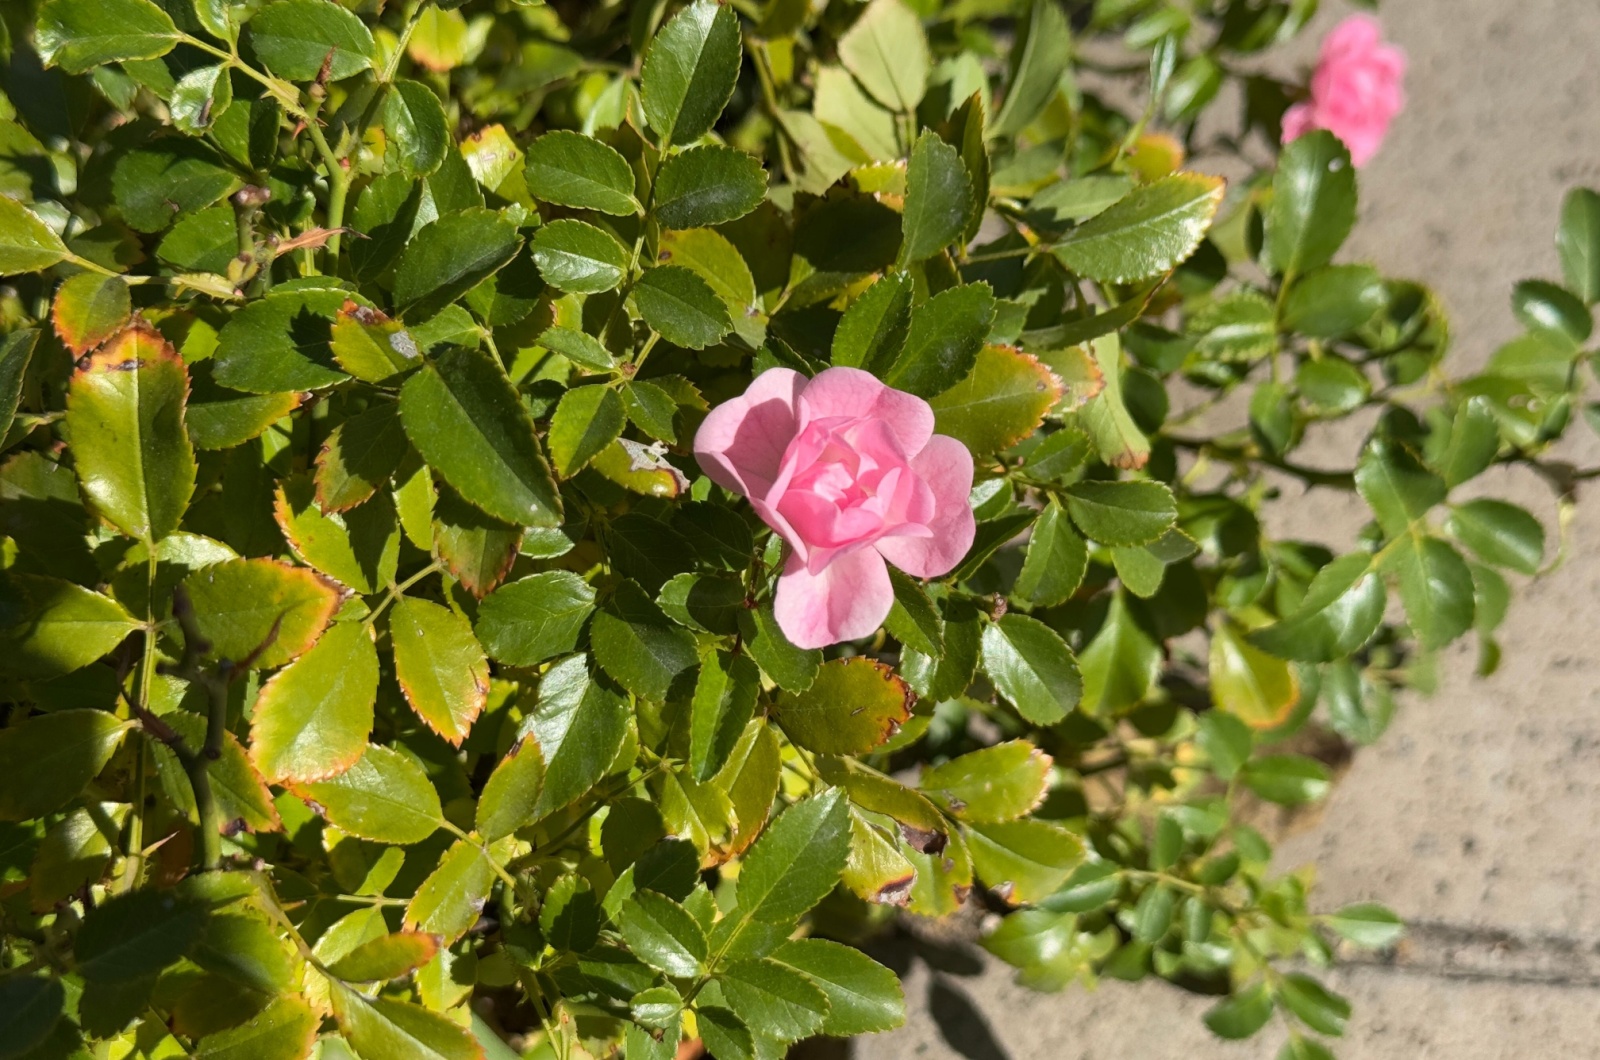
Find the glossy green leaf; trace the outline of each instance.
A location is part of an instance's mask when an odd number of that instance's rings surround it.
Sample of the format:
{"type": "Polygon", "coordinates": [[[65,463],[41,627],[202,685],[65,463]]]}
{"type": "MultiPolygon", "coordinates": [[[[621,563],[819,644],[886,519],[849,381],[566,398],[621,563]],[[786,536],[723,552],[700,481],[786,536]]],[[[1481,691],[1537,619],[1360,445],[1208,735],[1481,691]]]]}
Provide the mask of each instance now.
{"type": "Polygon", "coordinates": [[[477,808],[477,831],[491,843],[535,820],[545,772],[544,756],[536,740],[525,736],[505,754],[485,784],[477,808]]]}
{"type": "Polygon", "coordinates": [[[831,360],[834,365],[862,368],[879,375],[893,364],[905,342],[911,318],[913,287],[909,274],[897,271],[875,281],[850,304],[839,323],[831,341],[831,360]]]}
{"type": "Polygon", "coordinates": [[[655,603],[632,581],[625,581],[593,617],[591,629],[591,640],[596,660],[602,669],[636,696],[657,702],[664,702],[676,678],[698,662],[693,636],[670,621],[655,603]]]}
{"type": "Polygon", "coordinates": [[[1404,925],[1399,916],[1386,907],[1377,903],[1356,903],[1345,907],[1323,918],[1327,925],[1341,936],[1358,945],[1369,948],[1378,948],[1395,945],[1404,935],[1404,925]]]}
{"type": "Polygon", "coordinates": [[[1140,702],[1153,687],[1162,662],[1162,648],[1133,613],[1125,596],[1119,592],[1113,599],[1104,623],[1094,637],[1078,654],[1084,687],[1081,709],[1092,717],[1109,717],[1125,711],[1140,702]]]}
{"type": "Polygon", "coordinates": [[[426,461],[467,500],[498,519],[518,525],[553,527],[561,524],[562,506],[534,430],[532,418],[498,363],[484,351],[451,348],[408,380],[401,394],[400,411],[406,434],[426,461]]]}
{"type": "Polygon", "coordinates": [[[416,1060],[483,1060],[483,1050],[469,1032],[447,1017],[413,1004],[382,998],[370,1000],[348,988],[337,986],[331,990],[332,1008],[341,1030],[361,1060],[388,1060],[402,1056],[416,1060]]]}
{"type": "Polygon", "coordinates": [[[188,575],[183,583],[192,606],[197,629],[209,643],[211,656],[241,663],[248,659],[252,668],[269,669],[285,664],[307,651],[326,627],[340,601],[338,591],[324,579],[309,570],[266,559],[238,559],[209,565],[188,575]]]}
{"type": "Polygon", "coordinates": [[[1369,322],[1389,304],[1389,293],[1377,270],[1368,265],[1329,265],[1309,271],[1295,281],[1285,301],[1282,322],[1285,328],[1311,337],[1334,338],[1358,330],[1369,322]]]}
{"type": "Polygon", "coordinates": [[[0,670],[22,677],[55,678],[83,668],[117,647],[139,624],[116,600],[65,580],[35,575],[12,574],[0,579],[0,611],[9,621],[0,631],[0,670]]]}
{"type": "Polygon", "coordinates": [[[907,114],[914,113],[926,92],[931,63],[927,39],[918,16],[900,0],[873,0],[851,28],[838,41],[839,58],[865,89],[885,107],[907,114]]]}
{"type": "Polygon", "coordinates": [[[1316,760],[1304,756],[1289,754],[1259,756],[1246,763],[1240,774],[1244,784],[1263,799],[1285,805],[1297,805],[1317,801],[1325,796],[1330,786],[1330,779],[1326,768],[1316,760]]]}
{"type": "Polygon", "coordinates": [[[1066,497],[1068,510],[1079,529],[1092,540],[1109,545],[1138,545],[1154,541],[1173,526],[1177,514],[1171,491],[1164,484],[1150,481],[1104,482],[1083,482],[1071,488],[1066,497]]]}
{"type": "Polygon", "coordinates": [[[1526,510],[1506,502],[1482,498],[1453,507],[1448,522],[1449,531],[1484,562],[1531,575],[1538,572],[1544,558],[1544,530],[1538,520],[1526,510]]]}
{"type": "Polygon", "coordinates": [[[586,793],[603,777],[626,736],[632,712],[626,697],[610,683],[591,674],[586,657],[575,654],[555,664],[542,676],[530,728],[543,753],[546,765],[544,781],[534,816],[537,821],[566,806],[586,793]]]}
{"type": "Polygon", "coordinates": [[[740,67],[742,53],[738,18],[731,9],[707,0],[692,0],[661,28],[646,51],[641,76],[641,101],[646,118],[661,144],[689,145],[709,131],[732,95],[740,67]]]}
{"type": "Polygon", "coordinates": [[[88,981],[121,982],[154,974],[184,956],[199,941],[205,929],[207,910],[203,904],[168,890],[138,890],[111,897],[87,913],[75,939],[74,949],[79,973],[88,981]]]}
{"type": "Polygon", "coordinates": [[[532,256],[544,280],[553,286],[575,294],[592,294],[612,290],[620,284],[628,266],[628,252],[614,236],[589,223],[573,219],[563,219],[541,227],[534,235],[531,245],[532,256]]]}
{"type": "Polygon", "coordinates": [[[679,904],[656,892],[641,889],[622,904],[620,926],[624,938],[635,955],[657,969],[672,977],[691,977],[703,972],[708,949],[705,933],[692,915],[679,904]]]}
{"type": "Polygon", "coordinates": [[[1210,693],[1215,706],[1240,718],[1253,727],[1260,729],[1272,728],[1283,723],[1300,697],[1299,683],[1289,663],[1283,659],[1265,652],[1246,639],[1230,624],[1222,622],[1213,630],[1209,660],[1210,693]]]}
{"type": "Polygon", "coordinates": [[[747,1025],[731,1010],[718,1006],[701,1006],[696,1009],[697,1022],[703,1043],[711,1054],[721,1060],[756,1060],[754,1039],[747,1025]]]}
{"type": "Polygon", "coordinates": [[[1072,526],[1066,511],[1053,497],[1032,529],[1024,562],[1012,590],[1016,597],[1034,606],[1055,606],[1068,600],[1081,584],[1087,568],[1088,552],[1086,543],[1072,526]]]}
{"type": "Polygon", "coordinates": [[[829,1006],[820,1028],[820,1033],[835,1037],[881,1032],[903,1025],[905,1018],[903,991],[895,974],[855,948],[822,939],[807,938],[787,942],[772,954],[772,960],[801,972],[826,995],[829,1006]]]}
{"type": "Polygon", "coordinates": [[[1113,206],[1073,229],[1053,250],[1063,265],[1082,277],[1104,282],[1127,283],[1168,272],[1195,252],[1220,207],[1224,186],[1220,178],[1180,172],[1139,187],[1113,206]]]}
{"type": "Polygon", "coordinates": [[[395,270],[394,301],[412,313],[427,316],[462,295],[511,262],[521,244],[515,225],[503,215],[487,209],[470,209],[442,216],[424,227],[402,252],[395,270]]]}
{"type": "Polygon", "coordinates": [[[649,269],[634,288],[633,297],[645,322],[670,343],[691,349],[701,349],[720,341],[732,327],[727,308],[708,283],[692,270],[682,266],[666,265],[649,269]]]}
{"type": "Polygon", "coordinates": [[[695,780],[702,782],[711,780],[726,764],[753,714],[760,689],[760,676],[757,666],[748,657],[719,650],[703,659],[690,708],[690,747],[689,764],[695,780]]]}
{"type": "Polygon", "coordinates": [[[1250,643],[1281,658],[1310,662],[1328,662],[1354,654],[1373,636],[1383,616],[1387,598],[1382,580],[1372,569],[1372,556],[1358,552],[1337,559],[1318,571],[1296,611],[1275,624],[1250,633],[1250,643]]]}
{"type": "Polygon", "coordinates": [[[982,823],[998,823],[1015,819],[1029,813],[1044,800],[1053,760],[1026,740],[1012,740],[965,754],[925,769],[918,783],[919,787],[961,820],[982,823]]]}
{"type": "Polygon", "coordinates": [[[539,913],[539,925],[549,943],[557,949],[582,952],[593,946],[598,937],[600,925],[599,904],[588,881],[580,876],[570,874],[559,877],[546,892],[539,913]]]}
{"type": "Polygon", "coordinates": [[[958,152],[930,130],[923,132],[912,149],[907,169],[907,188],[902,222],[903,236],[899,257],[901,266],[926,260],[960,238],[973,205],[971,182],[958,152]]]}
{"type": "Polygon", "coordinates": [[[1093,440],[1102,460],[1115,467],[1126,469],[1143,468],[1150,457],[1150,441],[1130,416],[1123,393],[1123,370],[1121,344],[1118,334],[1114,331],[1093,340],[1092,345],[1094,364],[1099,370],[1104,387],[1084,405],[1080,414],[1081,425],[1093,440]]]}
{"type": "Polygon", "coordinates": [[[199,1043],[194,1055],[199,1060],[303,1060],[313,1047],[321,1018],[305,1001],[297,997],[286,996],[279,998],[238,1026],[205,1036],[199,1043]]]}
{"type": "Polygon", "coordinates": [[[1302,362],[1295,375],[1294,384],[1307,408],[1315,414],[1336,416],[1350,413],[1364,404],[1370,394],[1371,384],[1359,367],[1334,354],[1326,354],[1321,358],[1302,362]]]}
{"type": "MultiPolygon", "coordinates": [[[[400,417],[398,404],[390,402],[375,405],[343,422],[330,433],[317,455],[314,479],[318,504],[326,511],[345,511],[370,499],[397,471],[409,448],[400,417]]],[[[190,416],[192,422],[196,411],[191,405],[190,416]]]]}
{"type": "Polygon", "coordinates": [[[287,543],[301,561],[358,592],[369,595],[393,584],[399,554],[400,532],[392,501],[386,495],[346,513],[323,513],[316,504],[315,487],[309,475],[297,475],[281,481],[275,494],[274,515],[287,543]]]}
{"type": "Polygon", "coordinates": [[[475,840],[461,839],[453,844],[430,874],[418,887],[405,911],[404,923],[408,929],[440,937],[444,945],[451,945],[477,922],[496,878],[489,853],[475,840]]]}
{"type": "Polygon", "coordinates": [[[738,897],[741,913],[756,921],[777,924],[790,923],[823,899],[833,888],[845,866],[850,844],[850,818],[847,800],[835,789],[793,805],[776,818],[745,858],[740,877],[738,897]]]}
{"type": "Polygon", "coordinates": [[[484,707],[489,685],[488,665],[483,651],[466,620],[446,607],[415,597],[402,597],[390,612],[390,634],[394,654],[395,676],[409,703],[426,724],[448,742],[459,745],[484,707]]]}
{"type": "Polygon", "coordinates": [[[579,472],[590,460],[619,437],[625,425],[624,402],[614,389],[603,385],[590,385],[572,388],[562,398],[552,418],[547,438],[552,463],[556,472],[565,479],[579,472]]]}
{"type": "Polygon", "coordinates": [[[334,287],[308,287],[292,290],[279,290],[233,314],[219,335],[213,362],[216,383],[250,393],[277,393],[328,387],[347,378],[334,359],[329,343],[332,329],[323,322],[332,322],[351,299],[344,290],[334,287]]]}
{"type": "Polygon", "coordinates": [[[20,400],[27,370],[40,333],[33,329],[17,329],[0,339],[0,443],[9,435],[20,400]]]}
{"type": "Polygon", "coordinates": [[[341,622],[331,627],[308,652],[274,675],[261,689],[251,716],[251,759],[270,782],[310,781],[332,776],[350,767],[364,754],[372,728],[380,665],[370,631],[360,622],[341,622]]]}
{"type": "Polygon", "coordinates": [[[90,506],[128,536],[157,542],[177,528],[195,488],[196,466],[193,448],[183,422],[189,381],[182,361],[158,333],[142,325],[127,329],[74,372],[68,394],[67,424],[79,477],[90,506]]]}
{"type": "Polygon", "coordinates": [[[1567,287],[1588,305],[1600,302],[1600,195],[1588,188],[1575,188],[1568,192],[1563,204],[1557,244],[1567,287]]]}
{"type": "Polygon", "coordinates": [[[107,711],[76,709],[43,714],[0,731],[0,817],[2,821],[19,821],[39,817],[64,807],[103,769],[130,726],[107,711]]]}
{"type": "Polygon", "coordinates": [[[579,331],[555,325],[547,330],[539,337],[540,344],[584,367],[606,372],[614,367],[614,361],[609,351],[595,339],[579,331]]]}
{"type": "Polygon", "coordinates": [[[407,845],[424,840],[440,826],[443,816],[438,793],[419,764],[395,749],[369,745],[359,760],[343,772],[326,779],[302,783],[294,790],[320,807],[319,812],[341,830],[374,842],[407,845]]]}
{"type": "Polygon", "coordinates": [[[1273,998],[1264,985],[1256,984],[1226,998],[1210,1008],[1204,1016],[1205,1025],[1219,1037],[1230,1040],[1250,1038],[1267,1023],[1273,1013],[1273,998]]]}
{"type": "Polygon", "coordinates": [[[924,397],[931,397],[952,388],[972,371],[994,317],[996,303],[988,284],[976,283],[946,289],[913,309],[904,345],[882,379],[891,386],[924,397]]]}
{"type": "Polygon", "coordinates": [[[1342,1035],[1351,1012],[1351,1006],[1348,1000],[1330,991],[1310,976],[1299,973],[1289,973],[1278,983],[1277,992],[1279,1003],[1316,1032],[1333,1036],[1342,1035]]]}
{"type": "Polygon", "coordinates": [[[100,345],[121,329],[131,313],[131,299],[128,284],[119,277],[85,271],[69,278],[57,291],[52,307],[51,318],[57,335],[73,355],[80,355],[100,345]]]}
{"type": "Polygon", "coordinates": [[[199,67],[187,73],[177,82],[169,102],[169,111],[174,125],[189,135],[203,135],[210,130],[232,103],[232,84],[228,66],[222,65],[199,67]]]}
{"type": "Polygon", "coordinates": [[[1057,91],[1066,68],[1071,46],[1070,28],[1058,4],[1051,0],[1034,0],[1029,7],[1029,17],[1011,50],[1006,96],[993,124],[993,134],[1012,137],[1024,129],[1044,110],[1057,91]]]}
{"type": "Polygon", "coordinates": [[[553,130],[538,137],[526,150],[525,175],[530,192],[540,200],[577,209],[590,209],[613,215],[631,215],[641,208],[634,196],[634,175],[626,160],[612,148],[597,140],[568,130],[553,130]]]}
{"type": "MultiPolygon", "coordinates": [[[[40,8],[36,33],[36,46],[41,60],[47,65],[58,66],[70,73],[79,74],[106,63],[159,57],[171,50],[179,40],[178,31],[168,14],[149,0],[51,0],[40,8]]],[[[18,271],[8,267],[0,258],[0,272],[18,271]]]]}
{"type": "Polygon", "coordinates": [[[1077,706],[1082,694],[1083,686],[1076,659],[1062,638],[1042,622],[1024,615],[1012,613],[1004,616],[984,629],[982,636],[982,666],[1001,693],[1026,719],[1040,725],[1054,724],[1077,706]]]}
{"type": "Polygon", "coordinates": [[[1411,535],[1397,541],[1393,552],[1384,560],[1384,569],[1397,576],[1400,597],[1411,625],[1425,648],[1440,648],[1471,628],[1474,614],[1473,584],[1470,569],[1456,550],[1439,538],[1411,535]]]}
{"type": "Polygon", "coordinates": [[[715,225],[733,221],[754,209],[766,195],[766,177],[759,160],[743,151],[720,145],[708,145],[693,148],[668,158],[657,173],[652,214],[664,229],[684,229],[715,225]]]}
{"type": "Polygon", "coordinates": [[[1356,218],[1356,177],[1347,148],[1331,133],[1318,129],[1293,141],[1284,148],[1274,180],[1272,203],[1266,219],[1266,243],[1273,270],[1289,277],[1299,276],[1328,263],[1346,239],[1356,218]]]}
{"type": "Polygon", "coordinates": [[[885,621],[885,628],[903,644],[925,655],[936,658],[943,655],[943,637],[942,620],[936,608],[918,580],[891,566],[890,579],[896,601],[885,621]]]}
{"type": "Polygon", "coordinates": [[[964,830],[974,866],[979,877],[1007,901],[1016,904],[1037,902],[1057,890],[1083,858],[1084,844],[1080,838],[1058,824],[1036,818],[1024,818],[1004,823],[972,824],[964,830]]]}
{"type": "Polygon", "coordinates": [[[784,1041],[795,1041],[819,1032],[832,1008],[827,994],[805,974],[775,959],[762,958],[733,961],[719,971],[718,980],[727,1001],[764,1035],[784,1041]]]}
{"type": "Polygon", "coordinates": [[[977,456],[1005,449],[1033,433],[1062,396],[1061,382],[1037,359],[1011,347],[987,345],[980,349],[971,371],[963,380],[929,401],[935,413],[936,432],[957,438],[977,456]]]}
{"type": "Polygon", "coordinates": [[[0,1056],[12,1058],[25,1056],[48,1038],[64,1011],[65,995],[60,981],[36,975],[12,975],[0,981],[0,1042],[4,1043],[0,1056]]]}
{"type": "Polygon", "coordinates": [[[773,717],[795,743],[818,754],[855,755],[868,753],[897,733],[909,718],[913,695],[903,680],[884,664],[862,657],[824,662],[810,688],[798,694],[785,692],[777,701],[773,717]]]}
{"type": "Polygon", "coordinates": [[[336,977],[349,982],[364,982],[385,981],[402,977],[432,959],[439,949],[439,939],[434,936],[412,932],[398,932],[369,940],[331,964],[329,969],[336,977]]]}
{"type": "MultiPolygon", "coordinates": [[[[759,348],[766,338],[766,319],[758,304],[754,278],[747,263],[733,243],[719,231],[707,228],[662,232],[657,260],[682,265],[692,270],[708,283],[726,307],[734,335],[752,348],[759,348]]],[[[634,382],[623,393],[629,404],[630,415],[649,436],[674,441],[657,427],[647,427],[637,414],[638,403],[631,399],[653,384],[634,382]]]]}
{"type": "Polygon", "coordinates": [[[391,83],[384,97],[381,114],[382,123],[403,170],[413,175],[426,176],[439,168],[452,144],[447,118],[438,96],[427,86],[417,81],[399,78],[391,83]]]}
{"type": "Polygon", "coordinates": [[[291,81],[342,80],[369,68],[373,63],[374,40],[365,23],[349,11],[323,0],[274,0],[253,15],[247,25],[247,35],[256,56],[272,73],[291,81]]]}
{"type": "Polygon", "coordinates": [[[1237,363],[1248,363],[1270,355],[1279,347],[1273,303],[1254,291],[1239,290],[1222,297],[1197,311],[1189,322],[1190,334],[1194,336],[1196,352],[1208,359],[1237,363]]]}
{"type": "Polygon", "coordinates": [[[816,679],[822,662],[821,650],[797,648],[788,640],[777,623],[771,603],[766,602],[753,609],[743,611],[738,618],[740,635],[746,649],[768,678],[786,692],[799,693],[806,691],[816,679]]]}
{"type": "Polygon", "coordinates": [[[550,571],[529,576],[501,587],[484,599],[479,607],[476,634],[490,656],[500,662],[515,666],[533,666],[573,650],[577,646],[583,626],[593,611],[595,596],[593,588],[575,574],[567,571],[550,571]]]}

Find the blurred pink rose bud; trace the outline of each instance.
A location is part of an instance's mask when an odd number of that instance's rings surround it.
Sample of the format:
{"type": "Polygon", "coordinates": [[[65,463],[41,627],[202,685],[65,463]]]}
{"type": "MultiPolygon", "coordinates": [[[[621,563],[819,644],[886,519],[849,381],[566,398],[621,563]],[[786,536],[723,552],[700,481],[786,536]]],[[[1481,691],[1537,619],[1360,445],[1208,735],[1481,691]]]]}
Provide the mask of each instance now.
{"type": "Polygon", "coordinates": [[[1290,107],[1283,119],[1283,141],[1287,143],[1314,129],[1325,129],[1336,135],[1349,149],[1354,166],[1361,167],[1377,153],[1392,121],[1404,107],[1403,79],[1407,62],[1401,48],[1383,42],[1379,21],[1371,16],[1358,14],[1345,19],[1324,39],[1317,66],[1311,80],[1309,100],[1290,107]]]}
{"type": "Polygon", "coordinates": [[[791,548],[776,590],[775,615],[787,638],[801,648],[816,648],[869,635],[885,621],[894,599],[885,560],[919,579],[944,575],[957,565],[973,543],[976,523],[968,501],[975,469],[971,454],[960,441],[934,433],[934,414],[925,400],[887,386],[863,370],[834,366],[809,379],[789,369],[772,368],[755,379],[744,394],[713,409],[697,433],[693,447],[701,468],[717,483],[748,498],[761,517],[791,548]]]}

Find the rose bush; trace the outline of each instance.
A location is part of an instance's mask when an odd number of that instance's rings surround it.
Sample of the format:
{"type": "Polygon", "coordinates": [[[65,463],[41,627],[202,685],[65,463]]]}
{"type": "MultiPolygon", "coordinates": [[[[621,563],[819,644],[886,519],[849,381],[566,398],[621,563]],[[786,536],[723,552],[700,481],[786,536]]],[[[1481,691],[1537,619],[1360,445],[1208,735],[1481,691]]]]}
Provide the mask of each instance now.
{"type": "Polygon", "coordinates": [[[0,927],[0,1057],[445,1058],[669,1056],[776,1057],[801,1038],[882,1032],[906,1017],[898,979],[857,947],[913,918],[963,916],[985,948],[1037,990],[1152,975],[1217,998],[1205,1021],[1221,1037],[1272,1031],[1289,1060],[1324,1057],[1352,1015],[1316,975],[1347,947],[1393,947],[1403,927],[1381,904],[1326,908],[1307,869],[1274,865],[1262,803],[1292,808],[1323,799],[1348,748],[1379,738],[1404,695],[1430,689],[1443,648],[1472,635],[1489,671],[1514,582],[1554,562],[1540,518],[1495,497],[1491,467],[1548,481],[1558,516],[1589,477],[1551,452],[1585,402],[1593,305],[1600,300],[1600,194],[1576,189],[1561,210],[1559,279],[1519,283],[1511,307],[1527,330],[1474,374],[1451,374],[1447,319],[1427,286],[1337,258],[1358,214],[1356,170],[1396,107],[1398,64],[1364,23],[1337,32],[1309,89],[1248,71],[1314,15],[1308,0],[550,2],[517,0],[14,0],[0,15],[0,927]],[[1311,489],[1337,491],[1358,516],[1317,542],[1282,538],[1273,509],[1311,489]],[[1301,452],[1330,423],[1364,434],[1359,450],[1301,452]]]}

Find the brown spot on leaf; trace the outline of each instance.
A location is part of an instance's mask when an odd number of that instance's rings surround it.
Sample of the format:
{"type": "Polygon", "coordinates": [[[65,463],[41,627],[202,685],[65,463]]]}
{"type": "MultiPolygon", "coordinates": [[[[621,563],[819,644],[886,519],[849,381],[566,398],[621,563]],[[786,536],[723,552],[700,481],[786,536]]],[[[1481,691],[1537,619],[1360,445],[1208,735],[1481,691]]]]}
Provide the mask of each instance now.
{"type": "Polygon", "coordinates": [[[914,871],[904,877],[891,880],[882,885],[871,898],[875,903],[903,907],[908,904],[916,876],[914,871]]]}
{"type": "Polygon", "coordinates": [[[900,821],[899,827],[902,837],[911,848],[923,854],[938,855],[946,849],[948,837],[944,832],[920,829],[900,821]]]}

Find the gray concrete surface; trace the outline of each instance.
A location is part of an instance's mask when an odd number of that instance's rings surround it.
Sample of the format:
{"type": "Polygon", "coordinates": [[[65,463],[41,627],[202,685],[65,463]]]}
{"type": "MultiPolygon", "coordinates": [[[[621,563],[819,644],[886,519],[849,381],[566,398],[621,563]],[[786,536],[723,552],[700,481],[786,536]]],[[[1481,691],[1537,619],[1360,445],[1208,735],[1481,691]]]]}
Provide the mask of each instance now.
{"type": "MultiPolygon", "coordinates": [[[[1522,588],[1504,629],[1505,665],[1489,680],[1472,678],[1475,648],[1462,644],[1445,659],[1445,679],[1435,697],[1408,701],[1383,741],[1359,754],[1318,819],[1280,846],[1280,866],[1319,864],[1318,907],[1382,898],[1412,923],[1411,936],[1395,965],[1345,965],[1330,979],[1356,1006],[1341,1058],[1491,1060],[1600,1057],[1600,648],[1600,490],[1590,490],[1570,527],[1573,558],[1553,575],[1522,588]]],[[[1389,274],[1427,279],[1441,293],[1456,326],[1451,365],[1467,371],[1518,331],[1507,304],[1511,284],[1528,276],[1559,276],[1552,240],[1562,194],[1573,184],[1600,185],[1600,2],[1588,0],[1391,0],[1381,10],[1388,30],[1410,53],[1409,108],[1394,127],[1389,147],[1362,173],[1362,221],[1343,259],[1373,261],[1389,274]]],[[[910,1020],[905,1030],[853,1043],[857,1060],[1057,1060],[1220,1060],[1277,1055],[1281,1031],[1238,1045],[1214,1041],[1199,1020],[1209,1002],[1155,982],[1041,996],[1012,985],[1008,969],[978,954],[906,955],[910,1020]]],[[[1279,506],[1277,532],[1345,542],[1358,514],[1334,492],[1313,492],[1279,506]]],[[[1550,513],[1550,500],[1537,484],[1508,476],[1490,485],[1550,513]]],[[[1600,463],[1600,444],[1578,424],[1567,455],[1585,464],[1600,463]]],[[[1349,464],[1349,439],[1332,438],[1329,461],[1349,464]]],[[[1328,2],[1319,31],[1349,9],[1328,2]]],[[[1317,32],[1293,58],[1310,61],[1317,32]]]]}

